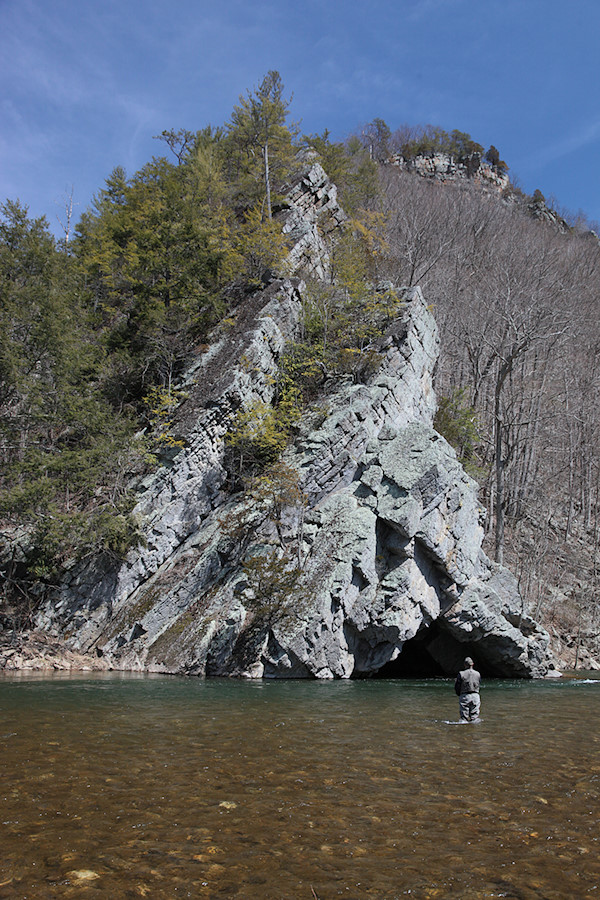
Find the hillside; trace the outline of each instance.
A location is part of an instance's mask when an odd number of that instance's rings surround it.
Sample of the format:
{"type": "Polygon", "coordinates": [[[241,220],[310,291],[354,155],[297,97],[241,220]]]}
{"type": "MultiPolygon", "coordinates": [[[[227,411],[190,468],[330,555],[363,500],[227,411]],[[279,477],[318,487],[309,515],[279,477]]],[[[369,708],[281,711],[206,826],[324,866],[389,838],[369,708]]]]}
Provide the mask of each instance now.
{"type": "Polygon", "coordinates": [[[485,674],[543,676],[552,666],[547,635],[520,609],[515,578],[482,553],[481,511],[474,482],[464,472],[451,448],[431,427],[436,404],[431,377],[439,346],[437,328],[418,288],[397,290],[389,281],[349,299],[326,276],[334,264],[318,223],[345,220],[322,166],[309,159],[278,214],[298,271],[313,272],[310,283],[293,272],[239,298],[229,308],[228,323],[210,335],[209,345],[174,385],[180,403],[172,415],[173,449],[160,467],[136,483],[135,515],[144,539],[121,560],[105,552],[81,559],[44,597],[35,612],[35,627],[62,639],[71,650],[96,655],[113,668],[202,675],[341,678],[391,674],[452,674],[466,653],[475,653],[485,674]],[[340,313],[347,307],[343,337],[330,330],[331,354],[301,337],[318,291],[325,291],[340,313]],[[299,405],[298,392],[309,389],[307,370],[318,376],[313,398],[299,405]]]}
{"type": "MultiPolygon", "coordinates": [[[[270,72],[258,90],[243,96],[224,129],[162,132],[174,162],[159,156],[131,178],[116,168],[75,231],[56,245],[43,220],[31,221],[17,202],[4,204],[1,230],[3,473],[0,483],[4,624],[9,631],[39,627],[120,667],[155,666],[172,671],[352,674],[379,671],[417,634],[426,635],[433,670],[453,668],[456,652],[429,625],[450,619],[460,597],[470,596],[453,637],[461,645],[476,621],[489,672],[532,674],[548,666],[535,619],[548,626],[561,664],[591,665],[598,654],[596,597],[598,480],[597,431],[597,238],[509,186],[505,163],[458,132],[435,134],[435,147],[413,137],[394,154],[379,119],[366,140],[334,145],[327,134],[300,139],[286,124],[288,106],[278,74],[270,72]],[[396,359],[390,376],[402,383],[401,358],[418,367],[410,327],[427,330],[432,309],[442,341],[424,369],[438,396],[435,426],[457,450],[431,466],[451,480],[433,491],[438,503],[463,480],[473,523],[453,524],[450,507],[440,515],[458,543],[453,549],[423,527],[400,525],[374,481],[382,451],[370,442],[407,425],[430,427],[436,403],[410,387],[408,419],[368,391],[380,385],[389,352],[396,359]],[[320,551],[316,586],[313,553],[333,523],[316,510],[353,484],[362,519],[374,514],[374,558],[347,577],[325,572],[338,551],[334,545],[320,551]],[[302,459],[334,440],[331,427],[350,441],[324,494],[307,472],[326,463],[302,459]],[[308,634],[318,623],[338,639],[324,643],[278,638],[291,596],[297,601],[296,627],[308,634]],[[334,427],[338,407],[359,400],[367,411],[334,427]],[[348,598],[331,621],[324,614],[340,591],[348,598]],[[193,631],[196,663],[181,648],[193,631]],[[399,619],[391,623],[386,597],[391,590],[399,619]],[[404,535],[397,549],[388,529],[404,535]],[[333,183],[316,164],[317,152],[333,183]]],[[[392,496],[422,492],[396,471],[392,496]]],[[[339,564],[363,552],[349,546],[339,564]]]]}
{"type": "Polygon", "coordinates": [[[517,575],[526,606],[550,627],[563,653],[573,664],[587,658],[585,645],[597,656],[598,444],[598,270],[600,247],[595,232],[570,227],[540,201],[512,195],[511,191],[496,195],[467,179],[442,186],[386,166],[381,171],[383,188],[378,206],[388,221],[387,241],[394,255],[381,272],[412,285],[418,283],[432,303],[440,330],[442,350],[435,383],[441,403],[436,425],[454,442],[464,463],[479,481],[487,510],[486,543],[495,559],[507,562],[517,575]]]}

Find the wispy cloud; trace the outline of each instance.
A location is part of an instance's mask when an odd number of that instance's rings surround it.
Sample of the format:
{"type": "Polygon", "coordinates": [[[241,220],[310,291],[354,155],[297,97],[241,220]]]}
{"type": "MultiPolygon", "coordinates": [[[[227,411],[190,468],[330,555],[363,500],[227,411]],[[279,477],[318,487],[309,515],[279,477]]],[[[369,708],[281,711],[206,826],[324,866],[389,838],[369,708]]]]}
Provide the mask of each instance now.
{"type": "Polygon", "coordinates": [[[566,157],[592,144],[600,139],[600,118],[595,121],[584,123],[563,138],[555,142],[539,148],[535,154],[522,161],[522,166],[534,166],[539,167],[566,157]]]}
{"type": "Polygon", "coordinates": [[[89,22],[65,20],[49,13],[47,9],[24,1],[22,8],[13,9],[12,17],[3,23],[6,28],[3,45],[1,70],[5,84],[9,84],[13,92],[28,99],[66,110],[89,99],[90,91],[97,95],[105,94],[111,89],[111,73],[102,51],[98,49],[98,35],[94,33],[89,22]]]}
{"type": "MultiPolygon", "coordinates": [[[[493,6],[460,0],[378,0],[341,6],[333,0],[304,0],[303,5],[279,0],[179,0],[175,14],[170,0],[0,0],[0,120],[0,197],[11,194],[53,210],[55,200],[72,181],[83,204],[114,165],[122,164],[131,173],[162,148],[151,138],[167,127],[199,127],[226,121],[238,96],[256,85],[268,69],[278,68],[293,99],[292,115],[307,133],[329,129],[336,140],[378,115],[394,128],[403,122],[433,124],[470,131],[477,140],[494,142],[524,177],[526,168],[546,193],[562,190],[553,170],[567,170],[571,179],[583,183],[584,173],[574,173],[573,156],[600,139],[600,120],[584,87],[597,81],[595,45],[600,4],[585,0],[589,15],[577,14],[558,0],[504,0],[501,14],[493,6]],[[547,165],[547,183],[538,175],[539,165],[547,165]]],[[[580,205],[571,184],[563,202],[580,205]]],[[[585,202],[598,205],[585,178],[585,202]]]]}

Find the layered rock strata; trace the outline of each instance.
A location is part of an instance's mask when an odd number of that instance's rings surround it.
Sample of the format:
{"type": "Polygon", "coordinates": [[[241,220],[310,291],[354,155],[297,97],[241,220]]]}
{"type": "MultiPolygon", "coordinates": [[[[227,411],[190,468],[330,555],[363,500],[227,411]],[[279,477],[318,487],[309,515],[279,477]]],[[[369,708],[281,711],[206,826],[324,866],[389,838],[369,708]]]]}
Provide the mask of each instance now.
{"type": "MultiPolygon", "coordinates": [[[[287,342],[293,337],[301,314],[304,283],[291,277],[245,299],[205,353],[190,367],[181,386],[188,393],[174,424],[186,446],[138,485],[137,511],[146,541],[122,562],[103,556],[72,570],[59,592],[47,600],[38,617],[38,627],[65,639],[71,649],[96,654],[114,668],[205,675],[340,678],[385,674],[452,674],[468,652],[486,675],[543,676],[551,666],[547,634],[523,613],[515,579],[508,571],[491,563],[481,549],[483,511],[478,504],[476,486],[459,464],[453,450],[433,428],[435,402],[431,379],[438,351],[437,328],[418,288],[405,292],[402,313],[376,346],[379,368],[362,384],[341,380],[329,388],[326,405],[310,412],[284,458],[284,472],[294,491],[231,492],[228,488],[225,437],[240,410],[272,402],[278,361],[287,342]]],[[[323,229],[344,218],[322,168],[313,163],[289,196],[283,216],[293,259],[317,276],[328,271],[323,229]]]]}
{"type": "Polygon", "coordinates": [[[322,167],[315,159],[316,154],[308,152],[302,156],[306,166],[300,177],[290,189],[279,216],[283,233],[289,241],[289,264],[294,271],[299,271],[320,278],[326,278],[329,274],[329,257],[327,237],[337,229],[346,221],[346,217],[338,202],[336,186],[327,177],[322,167]]]}

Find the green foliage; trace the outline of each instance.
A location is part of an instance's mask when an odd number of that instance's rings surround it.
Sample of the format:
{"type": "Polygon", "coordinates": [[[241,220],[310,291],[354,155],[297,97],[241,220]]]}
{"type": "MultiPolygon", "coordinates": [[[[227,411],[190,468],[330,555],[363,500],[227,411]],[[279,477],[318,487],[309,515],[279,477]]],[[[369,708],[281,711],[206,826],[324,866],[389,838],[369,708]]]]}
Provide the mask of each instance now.
{"type": "Polygon", "coordinates": [[[28,570],[32,578],[51,581],[57,577],[65,563],[81,558],[88,554],[109,553],[119,558],[124,557],[128,550],[140,543],[139,524],[131,513],[131,503],[124,502],[113,508],[102,507],[90,510],[68,510],[55,506],[49,506],[45,515],[37,519],[31,533],[31,545],[27,554],[28,570]]]}
{"type": "Polygon", "coordinates": [[[501,161],[499,152],[495,146],[491,145],[485,156],[486,161],[497,171],[503,174],[508,171],[508,166],[502,159],[501,161]]]}
{"type": "Polygon", "coordinates": [[[127,416],[112,409],[103,394],[104,355],[94,333],[88,312],[81,302],[75,261],[57,248],[44,220],[31,220],[19,204],[7,203],[1,207],[0,236],[0,413],[0,451],[2,462],[0,477],[0,544],[17,528],[24,529],[24,564],[29,578],[50,576],[66,558],[86,552],[92,547],[121,552],[134,538],[135,529],[128,517],[128,500],[124,485],[126,468],[134,467],[140,451],[132,436],[134,424],[127,416]]]}
{"type": "Polygon", "coordinates": [[[459,460],[469,474],[478,479],[485,473],[477,461],[478,449],[481,443],[481,436],[475,410],[468,402],[467,388],[461,388],[453,391],[450,396],[444,396],[440,399],[434,422],[434,427],[455,449],[459,460]]]}
{"type": "Polygon", "coordinates": [[[342,193],[342,201],[346,212],[355,215],[372,205],[377,198],[380,191],[378,171],[378,165],[363,148],[353,146],[351,141],[347,146],[350,153],[350,158],[352,166],[352,175],[342,193]]]}
{"type": "Polygon", "coordinates": [[[284,98],[284,86],[278,71],[269,71],[257,89],[239,98],[239,102],[234,108],[228,127],[228,164],[238,183],[238,200],[245,206],[254,206],[258,202],[266,218],[271,219],[275,188],[288,176],[295,153],[292,141],[295,134],[285,125],[291,99],[284,98]]]}
{"type": "MultiPolygon", "coordinates": [[[[225,128],[167,129],[160,136],[173,158],[155,157],[131,177],[117,166],[77,226],[74,239],[57,246],[44,219],[31,219],[18,203],[5,203],[0,215],[0,540],[21,528],[25,579],[54,578],[66,561],[100,550],[121,555],[139,539],[126,486],[132,476],[183,445],[174,432],[172,411],[182,398],[175,388],[178,375],[225,311],[226,287],[233,282],[255,286],[269,274],[286,275],[287,248],[280,230],[270,215],[297,164],[296,128],[288,123],[290,101],[278,72],[270,70],[257,88],[240,97],[225,128]]],[[[332,143],[328,132],[303,138],[305,144],[318,152],[354,218],[332,250],[334,283],[314,285],[304,304],[301,339],[284,353],[272,405],[259,403],[240,413],[226,440],[236,484],[249,480],[256,501],[275,511],[292,500],[294,478],[278,462],[306,404],[317,400],[324,380],[331,377],[365,378],[379,362],[376,341],[396,314],[402,301],[391,292],[373,290],[384,251],[383,223],[364,211],[379,192],[376,160],[386,157],[391,139],[387,123],[375,118],[367,128],[366,142],[332,143]]]]}
{"type": "Polygon", "coordinates": [[[383,238],[384,220],[380,215],[365,212],[360,219],[352,220],[332,249],[332,284],[309,280],[304,296],[300,339],[288,346],[280,362],[280,381],[295,385],[301,405],[315,401],[327,377],[349,376],[356,381],[364,380],[376,370],[381,360],[376,344],[402,309],[405,300],[389,284],[376,289],[379,261],[387,248],[383,238]]]}
{"type": "Polygon", "coordinates": [[[461,161],[475,155],[483,156],[484,150],[483,146],[472,139],[470,134],[456,130],[448,132],[438,127],[428,125],[413,129],[407,136],[399,135],[396,141],[397,150],[406,159],[410,159],[420,156],[430,156],[436,153],[442,153],[452,156],[461,161]]]}
{"type": "Polygon", "coordinates": [[[390,139],[390,143],[394,150],[408,160],[413,159],[418,156],[432,156],[436,153],[441,153],[453,157],[458,161],[467,163],[473,157],[484,158],[499,174],[505,174],[508,170],[508,165],[501,159],[498,149],[493,145],[484,153],[484,147],[474,140],[469,133],[453,130],[449,133],[438,127],[427,125],[414,127],[404,126],[393,134],[390,139]]]}
{"type": "Polygon", "coordinates": [[[212,231],[231,221],[231,212],[228,206],[228,194],[229,188],[225,175],[225,152],[226,148],[223,131],[208,127],[196,133],[194,147],[189,152],[186,160],[188,169],[187,180],[192,200],[212,231]]]}
{"type": "Polygon", "coordinates": [[[390,156],[390,149],[391,131],[387,124],[383,119],[376,117],[362,130],[361,137],[363,145],[368,152],[370,158],[379,162],[383,162],[390,156]]]}
{"type": "Polygon", "coordinates": [[[495,146],[491,145],[486,153],[485,158],[493,167],[499,164],[500,158],[499,152],[495,146]]]}
{"type": "Polygon", "coordinates": [[[180,449],[185,446],[185,442],[174,437],[172,430],[171,414],[186,396],[183,391],[168,390],[154,385],[144,399],[146,407],[146,415],[151,432],[159,448],[180,449]]]}
{"type": "Polygon", "coordinates": [[[312,402],[318,395],[320,387],[327,372],[327,356],[323,342],[318,336],[320,332],[320,321],[314,316],[312,321],[314,340],[291,342],[286,348],[280,361],[279,374],[279,380],[284,391],[296,398],[297,405],[302,409],[308,403],[312,402]]]}
{"type": "MultiPolygon", "coordinates": [[[[98,550],[122,554],[138,540],[125,484],[138,472],[166,451],[178,450],[182,443],[173,433],[172,411],[181,398],[173,383],[210,328],[224,313],[224,288],[233,281],[256,283],[268,272],[284,274],[287,249],[279,228],[270,219],[270,207],[294,162],[294,131],[286,125],[289,104],[278,73],[269,71],[257,90],[240,99],[227,129],[165,129],[160,136],[175,159],[155,158],[129,179],[122,167],[115,168],[77,227],[75,237],[60,253],[44,219],[31,220],[20,204],[7,202],[0,210],[0,548],[20,528],[24,578],[53,577],[67,560],[98,550]],[[149,438],[135,437],[146,423],[149,438]]],[[[255,409],[238,423],[234,443],[261,468],[276,459],[298,414],[298,394],[292,384],[280,386],[276,410],[255,409]]]]}
{"type": "Polygon", "coordinates": [[[329,177],[339,190],[343,193],[352,178],[352,167],[350,158],[342,142],[331,142],[329,130],[325,129],[322,134],[303,135],[302,145],[318,154],[322,165],[329,177]]]}
{"type": "Polygon", "coordinates": [[[254,207],[245,213],[243,224],[239,228],[235,236],[234,245],[242,261],[241,265],[243,273],[251,283],[258,283],[266,272],[271,272],[280,276],[286,273],[285,263],[287,255],[287,249],[284,237],[278,224],[270,219],[265,220],[259,207],[254,207]]]}
{"type": "Polygon", "coordinates": [[[222,228],[211,229],[211,215],[196,202],[201,186],[195,183],[192,166],[173,166],[164,159],[154,159],[127,183],[122,172],[113,173],[106,189],[96,200],[95,211],[86,214],[79,225],[74,251],[110,352],[122,360],[118,379],[126,383],[132,397],[139,397],[148,382],[169,383],[180,368],[196,338],[215,320],[219,307],[217,293],[221,284],[220,271],[225,263],[227,245],[222,228]]]}
{"type": "Polygon", "coordinates": [[[342,205],[347,213],[354,214],[367,207],[375,200],[379,193],[378,169],[376,161],[371,156],[368,146],[364,145],[358,137],[351,138],[344,144],[330,141],[330,132],[326,129],[322,134],[305,135],[302,139],[303,146],[318,153],[324,169],[338,189],[342,205]]]}
{"type": "Polygon", "coordinates": [[[229,467],[235,483],[246,477],[252,476],[277,460],[287,444],[291,428],[296,424],[300,416],[300,411],[293,401],[285,398],[275,407],[258,400],[249,408],[239,412],[225,439],[230,457],[229,467]]]}
{"type": "Polygon", "coordinates": [[[337,240],[332,252],[332,277],[337,287],[343,294],[347,305],[354,305],[360,302],[369,291],[369,262],[366,248],[357,231],[352,225],[345,230],[341,238],[337,240]]]}
{"type": "Polygon", "coordinates": [[[534,204],[541,205],[545,205],[546,201],[543,193],[537,188],[532,195],[532,200],[534,204]]]}

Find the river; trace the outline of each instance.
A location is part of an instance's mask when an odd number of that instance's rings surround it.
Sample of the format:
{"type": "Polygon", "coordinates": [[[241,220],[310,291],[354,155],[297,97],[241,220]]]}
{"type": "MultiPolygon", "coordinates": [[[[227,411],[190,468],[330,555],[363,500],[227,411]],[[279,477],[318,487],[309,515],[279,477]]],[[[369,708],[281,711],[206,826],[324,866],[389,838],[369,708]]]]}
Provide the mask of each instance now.
{"type": "Polygon", "coordinates": [[[0,898],[47,900],[54,898],[105,898],[291,900],[430,898],[570,898],[600,898],[599,814],[600,806],[600,675],[594,674],[537,682],[488,680],[482,690],[482,722],[457,726],[458,704],[449,679],[350,681],[346,682],[205,680],[101,673],[92,675],[0,678],[0,783],[1,811],[0,898]]]}

